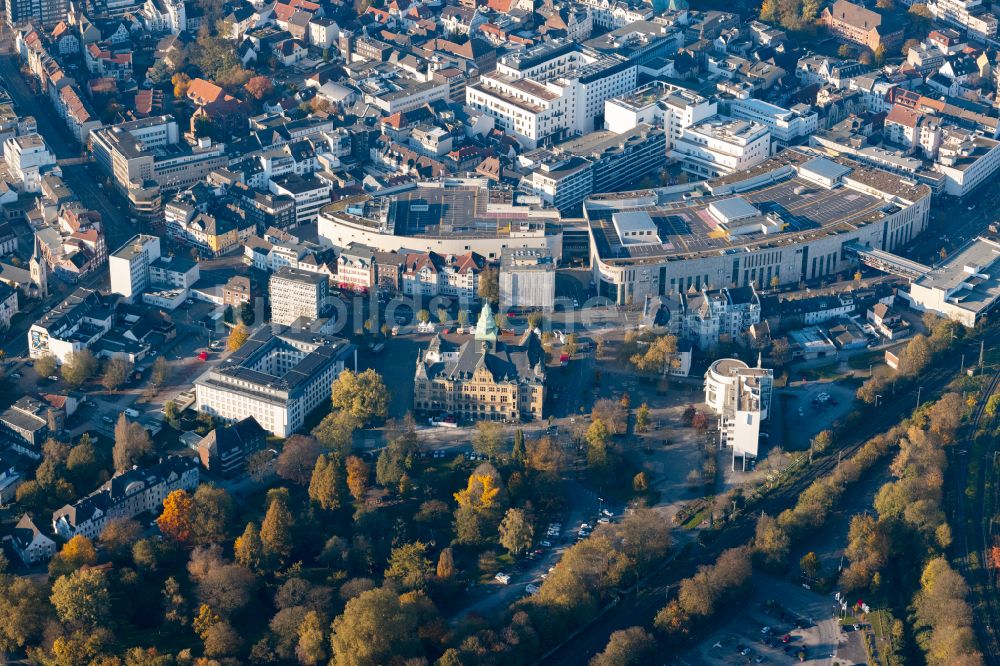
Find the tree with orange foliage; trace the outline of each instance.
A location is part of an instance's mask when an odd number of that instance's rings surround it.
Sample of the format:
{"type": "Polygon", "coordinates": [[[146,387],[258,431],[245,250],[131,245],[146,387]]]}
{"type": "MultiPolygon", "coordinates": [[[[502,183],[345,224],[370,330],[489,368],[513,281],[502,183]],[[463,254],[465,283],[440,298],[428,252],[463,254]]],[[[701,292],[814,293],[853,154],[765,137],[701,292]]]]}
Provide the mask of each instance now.
{"type": "Polygon", "coordinates": [[[192,516],[193,512],[193,498],[185,491],[180,489],[171,492],[164,501],[162,515],[155,521],[163,534],[181,543],[189,542],[193,534],[192,516]]]}
{"type": "Polygon", "coordinates": [[[368,464],[360,458],[356,456],[351,456],[346,459],[347,481],[348,489],[357,503],[362,503],[367,492],[370,473],[368,464]]]}
{"type": "Polygon", "coordinates": [[[246,83],[245,88],[250,95],[257,100],[262,100],[271,95],[274,91],[274,87],[270,77],[264,76],[254,76],[246,83]]]}
{"type": "Polygon", "coordinates": [[[1000,569],[1000,545],[994,545],[990,550],[990,565],[994,568],[1000,569]]]}
{"type": "Polygon", "coordinates": [[[175,98],[180,99],[186,96],[187,90],[191,79],[186,73],[177,73],[172,76],[171,81],[174,85],[173,91],[175,98]]]}

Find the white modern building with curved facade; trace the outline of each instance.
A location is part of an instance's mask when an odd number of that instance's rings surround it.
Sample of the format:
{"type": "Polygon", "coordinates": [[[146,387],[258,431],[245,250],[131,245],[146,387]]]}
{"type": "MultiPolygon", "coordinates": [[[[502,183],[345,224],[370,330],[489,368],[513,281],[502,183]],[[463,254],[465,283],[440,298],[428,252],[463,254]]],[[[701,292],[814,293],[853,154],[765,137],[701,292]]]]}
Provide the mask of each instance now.
{"type": "Polygon", "coordinates": [[[596,195],[585,200],[584,209],[590,236],[590,257],[594,280],[600,294],[619,304],[641,303],[648,296],[674,295],[693,289],[754,286],[761,289],[825,279],[853,271],[858,264],[851,247],[898,251],[912,241],[927,225],[931,202],[931,188],[891,173],[842,158],[819,157],[803,150],[788,149],[752,169],[687,186],[596,195]]]}
{"type": "Polygon", "coordinates": [[[559,211],[543,207],[538,197],[506,189],[490,189],[484,179],[451,179],[439,182],[424,182],[396,189],[389,193],[341,202],[326,206],[319,214],[318,229],[320,243],[336,247],[348,247],[353,243],[367,246],[376,251],[414,253],[434,252],[443,256],[476,253],[491,261],[498,260],[505,249],[545,248],[558,261],[562,255],[562,230],[559,211]]]}
{"type": "Polygon", "coordinates": [[[768,418],[772,394],[773,370],[760,367],[760,360],[754,369],[739,359],[723,358],[712,363],[705,375],[705,401],[719,418],[720,446],[732,448],[733,470],[737,458],[741,459],[742,469],[746,469],[747,459],[757,459],[759,448],[761,422],[768,418]]]}

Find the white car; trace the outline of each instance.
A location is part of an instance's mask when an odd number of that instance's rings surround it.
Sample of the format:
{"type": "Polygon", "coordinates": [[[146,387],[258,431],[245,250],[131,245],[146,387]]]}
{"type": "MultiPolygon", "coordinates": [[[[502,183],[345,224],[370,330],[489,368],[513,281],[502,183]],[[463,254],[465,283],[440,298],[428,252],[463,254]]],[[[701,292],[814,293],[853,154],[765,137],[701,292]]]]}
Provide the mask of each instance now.
{"type": "Polygon", "coordinates": [[[539,586],[533,583],[529,583],[525,588],[526,592],[530,595],[536,595],[539,591],[539,586]]]}
{"type": "Polygon", "coordinates": [[[500,572],[495,575],[495,580],[505,585],[509,584],[511,579],[510,575],[500,572]]]}

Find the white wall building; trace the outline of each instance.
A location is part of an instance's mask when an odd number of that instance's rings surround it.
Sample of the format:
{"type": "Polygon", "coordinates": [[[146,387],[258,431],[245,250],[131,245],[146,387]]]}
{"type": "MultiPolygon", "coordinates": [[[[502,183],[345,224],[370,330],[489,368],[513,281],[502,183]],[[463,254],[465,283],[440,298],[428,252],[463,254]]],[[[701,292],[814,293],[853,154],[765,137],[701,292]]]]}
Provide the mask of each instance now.
{"type": "Polygon", "coordinates": [[[33,193],[41,190],[41,177],[52,170],[59,174],[56,158],[43,139],[39,134],[28,134],[8,138],[4,143],[4,159],[13,177],[21,183],[20,191],[33,193]]]}
{"type": "Polygon", "coordinates": [[[466,88],[466,101],[468,105],[493,117],[497,126],[513,136],[526,148],[535,148],[547,141],[556,141],[575,134],[585,134],[595,129],[595,122],[604,112],[604,101],[635,88],[637,67],[619,55],[608,56],[572,42],[557,40],[544,43],[525,51],[511,54],[499,59],[495,72],[481,76],[478,83],[466,88]]]}
{"type": "Polygon", "coordinates": [[[689,89],[662,81],[654,81],[624,95],[605,101],[605,123],[608,130],[620,134],[630,131],[643,123],[663,128],[666,133],[666,148],[668,152],[673,148],[674,142],[682,136],[683,130],[717,114],[717,103],[689,89]]]}
{"type": "Polygon", "coordinates": [[[938,0],[927,4],[933,16],[944,22],[961,27],[967,30],[970,37],[980,40],[996,38],[998,19],[981,0],[938,0]]]}
{"type": "Polygon", "coordinates": [[[943,131],[937,159],[932,168],[945,176],[945,191],[952,196],[964,197],[995,174],[1000,165],[1000,141],[986,137],[979,132],[971,133],[953,127],[943,131]]]}
{"type": "Polygon", "coordinates": [[[1000,241],[981,237],[973,241],[958,252],[911,283],[907,298],[915,309],[922,311],[932,311],[958,322],[968,327],[972,327],[993,309],[1000,297],[1000,241]]]}
{"type": "Polygon", "coordinates": [[[675,143],[670,155],[681,163],[683,169],[701,178],[714,177],[747,170],[765,161],[771,155],[771,134],[767,127],[755,122],[716,117],[684,129],[681,136],[675,143]]]}
{"type": "Polygon", "coordinates": [[[287,437],[301,427],[307,415],[322,403],[329,401],[331,385],[349,362],[351,370],[356,370],[356,349],[345,340],[309,331],[274,326],[261,326],[244,345],[221,364],[205,373],[195,381],[197,410],[234,423],[252,415],[264,429],[278,437],[287,437]]]}
{"type": "Polygon", "coordinates": [[[525,307],[550,309],[554,306],[555,292],[555,262],[551,253],[543,249],[515,249],[504,251],[501,257],[499,276],[500,302],[501,309],[508,309],[512,307],[525,307]]]}
{"type": "Polygon", "coordinates": [[[109,265],[112,291],[130,299],[144,290],[151,285],[150,265],[161,256],[160,240],[158,236],[144,235],[138,235],[127,241],[124,245],[109,256],[109,265]]]}
{"type": "Polygon", "coordinates": [[[114,476],[96,491],[72,504],[53,512],[52,527],[55,533],[68,540],[77,535],[81,535],[93,540],[97,539],[109,521],[120,518],[131,518],[141,513],[158,511],[169,494],[175,490],[193,491],[199,484],[199,466],[195,459],[189,457],[171,456],[151,468],[135,468],[114,476]]]}
{"type": "Polygon", "coordinates": [[[761,422],[768,418],[773,382],[773,370],[761,368],[759,362],[757,368],[751,368],[745,363],[737,359],[726,358],[717,360],[710,366],[705,376],[705,401],[719,418],[720,446],[732,448],[734,470],[736,458],[740,457],[743,471],[748,458],[756,459],[759,451],[760,432],[761,422]]]}
{"type": "Polygon", "coordinates": [[[269,286],[272,324],[289,325],[301,316],[311,320],[319,318],[327,306],[329,295],[329,282],[325,274],[300,270],[285,266],[279,269],[270,276],[269,286]]]}
{"type": "Polygon", "coordinates": [[[818,127],[818,114],[807,104],[798,104],[790,110],[750,97],[733,100],[730,104],[729,114],[735,118],[754,122],[763,125],[769,129],[773,140],[786,145],[815,132],[818,127]]]}

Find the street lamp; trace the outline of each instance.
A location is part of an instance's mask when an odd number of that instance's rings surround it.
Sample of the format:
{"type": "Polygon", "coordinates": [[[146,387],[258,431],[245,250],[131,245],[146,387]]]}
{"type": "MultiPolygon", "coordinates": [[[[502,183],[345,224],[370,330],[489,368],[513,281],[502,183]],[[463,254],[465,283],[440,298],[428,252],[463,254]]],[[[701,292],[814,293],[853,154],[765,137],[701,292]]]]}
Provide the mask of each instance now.
{"type": "Polygon", "coordinates": [[[878,393],[875,397],[875,405],[876,409],[878,408],[880,400],[883,397],[879,394],[878,393]]]}

